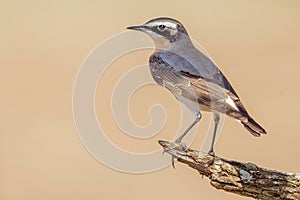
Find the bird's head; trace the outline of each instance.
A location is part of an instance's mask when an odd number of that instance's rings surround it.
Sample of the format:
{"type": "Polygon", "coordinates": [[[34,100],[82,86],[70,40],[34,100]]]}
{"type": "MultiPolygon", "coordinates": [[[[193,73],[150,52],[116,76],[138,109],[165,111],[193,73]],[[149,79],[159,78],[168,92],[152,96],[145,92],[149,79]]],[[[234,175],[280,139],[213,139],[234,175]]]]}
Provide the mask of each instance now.
{"type": "Polygon", "coordinates": [[[188,40],[185,42],[190,42],[187,32],[183,26],[179,21],[169,18],[158,18],[151,20],[142,25],[138,26],[133,26],[127,27],[127,29],[141,31],[148,34],[154,41],[155,44],[157,48],[162,49],[170,48],[171,47],[182,42],[184,40],[188,40]]]}

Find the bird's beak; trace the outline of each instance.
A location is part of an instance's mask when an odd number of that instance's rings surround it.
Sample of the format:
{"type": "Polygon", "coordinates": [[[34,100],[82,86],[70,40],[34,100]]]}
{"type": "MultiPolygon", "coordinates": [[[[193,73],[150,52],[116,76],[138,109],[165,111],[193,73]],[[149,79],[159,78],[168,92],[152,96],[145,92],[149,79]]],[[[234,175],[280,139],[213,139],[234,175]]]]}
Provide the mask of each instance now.
{"type": "Polygon", "coordinates": [[[141,25],[142,26],[132,26],[126,28],[132,30],[143,31],[145,28],[145,26],[141,25]]]}

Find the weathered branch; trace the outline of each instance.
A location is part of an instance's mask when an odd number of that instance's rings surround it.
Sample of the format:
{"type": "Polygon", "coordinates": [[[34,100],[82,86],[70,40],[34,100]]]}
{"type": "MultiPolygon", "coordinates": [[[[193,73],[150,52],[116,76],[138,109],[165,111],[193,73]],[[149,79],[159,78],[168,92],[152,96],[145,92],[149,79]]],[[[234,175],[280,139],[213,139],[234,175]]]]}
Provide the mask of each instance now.
{"type": "Polygon", "coordinates": [[[197,170],[202,175],[206,176],[211,180],[211,184],[213,187],[244,196],[252,197],[258,199],[271,200],[277,199],[300,200],[300,173],[286,173],[265,169],[254,164],[228,160],[217,156],[212,156],[208,154],[204,154],[198,151],[190,149],[184,149],[181,145],[177,145],[166,141],[159,141],[159,143],[164,149],[168,153],[175,157],[180,162],[184,163],[197,170]]]}

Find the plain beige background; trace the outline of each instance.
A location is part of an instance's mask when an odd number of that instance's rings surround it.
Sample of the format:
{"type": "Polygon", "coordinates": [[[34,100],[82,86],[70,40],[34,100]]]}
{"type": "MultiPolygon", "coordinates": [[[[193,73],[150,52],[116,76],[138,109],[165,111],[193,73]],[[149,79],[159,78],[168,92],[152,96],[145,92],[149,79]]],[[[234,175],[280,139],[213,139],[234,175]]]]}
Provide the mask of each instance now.
{"type": "MultiPolygon", "coordinates": [[[[91,1],[30,1],[1,1],[0,6],[0,77],[0,200],[29,199],[92,199],[231,199],[247,199],[213,189],[206,178],[202,179],[196,172],[181,164],[176,164],[176,171],[169,167],[154,173],[138,175],[121,173],[104,166],[91,157],[81,144],[74,125],[72,113],[72,92],[74,80],[81,64],[91,50],[98,44],[114,34],[124,31],[127,26],[140,24],[154,17],[167,16],[180,20],[186,27],[193,38],[204,46],[232,83],[253,117],[265,127],[269,134],[258,139],[251,136],[237,123],[228,119],[216,148],[217,154],[229,158],[244,161],[251,161],[268,168],[292,172],[300,172],[299,149],[300,131],[298,114],[300,110],[299,101],[300,95],[299,62],[300,52],[300,2],[296,0],[268,1],[255,0],[249,1],[234,0],[204,1],[121,1],[117,2],[91,1]]],[[[158,148],[156,141],[161,138],[167,139],[172,137],[172,123],[167,123],[166,132],[147,141],[131,140],[124,135],[114,132],[114,125],[108,120],[107,127],[112,133],[109,137],[122,147],[137,151],[145,151],[149,148],[158,148]]],[[[138,123],[148,122],[144,112],[138,112],[143,103],[142,92],[134,99],[136,106],[130,106],[138,123]]],[[[178,109],[178,103],[165,91],[153,86],[156,93],[152,94],[166,103],[172,109],[178,109]]],[[[135,54],[120,62],[129,63],[136,58],[142,62],[151,52],[135,54]]],[[[201,128],[192,146],[199,149],[202,139],[201,128]]],[[[99,112],[111,112],[100,103],[96,106],[99,112]]]]}

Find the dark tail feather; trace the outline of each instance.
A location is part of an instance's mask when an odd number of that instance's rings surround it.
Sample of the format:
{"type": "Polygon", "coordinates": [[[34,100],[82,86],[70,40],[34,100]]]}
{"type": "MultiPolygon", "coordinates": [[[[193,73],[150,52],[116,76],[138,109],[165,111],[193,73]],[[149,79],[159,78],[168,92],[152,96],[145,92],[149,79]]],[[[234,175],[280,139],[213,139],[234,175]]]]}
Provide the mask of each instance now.
{"type": "Polygon", "coordinates": [[[262,134],[266,134],[266,131],[256,122],[250,117],[245,120],[246,121],[241,121],[241,122],[246,129],[252,134],[257,137],[258,137],[262,134]]]}

